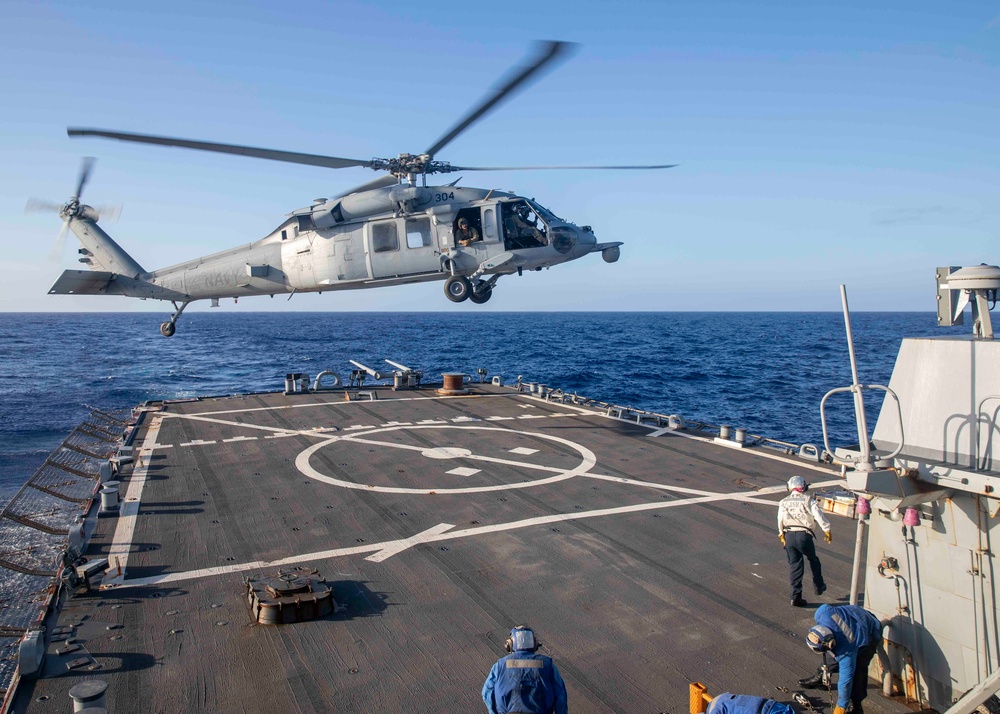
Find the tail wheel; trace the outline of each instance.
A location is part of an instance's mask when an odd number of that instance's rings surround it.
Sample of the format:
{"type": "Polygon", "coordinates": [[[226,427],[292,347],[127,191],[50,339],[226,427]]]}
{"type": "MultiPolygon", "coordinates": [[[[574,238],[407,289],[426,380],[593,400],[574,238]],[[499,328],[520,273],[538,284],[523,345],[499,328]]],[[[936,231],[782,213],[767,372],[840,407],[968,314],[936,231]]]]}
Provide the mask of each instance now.
{"type": "Polygon", "coordinates": [[[446,280],[444,288],[447,298],[453,302],[462,302],[469,298],[472,294],[472,287],[468,279],[463,276],[452,276],[446,280]]]}
{"type": "Polygon", "coordinates": [[[164,337],[170,337],[174,335],[176,327],[174,323],[170,322],[165,322],[160,325],[160,329],[161,333],[164,337]]]}
{"type": "Polygon", "coordinates": [[[489,301],[492,296],[493,291],[492,287],[480,287],[478,286],[472,290],[469,299],[475,304],[483,304],[489,301]]]}

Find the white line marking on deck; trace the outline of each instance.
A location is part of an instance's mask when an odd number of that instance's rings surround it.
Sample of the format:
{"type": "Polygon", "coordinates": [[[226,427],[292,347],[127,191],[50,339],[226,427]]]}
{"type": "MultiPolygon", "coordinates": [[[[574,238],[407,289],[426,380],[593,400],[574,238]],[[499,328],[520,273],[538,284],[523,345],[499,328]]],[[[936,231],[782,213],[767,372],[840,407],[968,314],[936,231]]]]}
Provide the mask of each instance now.
{"type": "Polygon", "coordinates": [[[522,455],[530,455],[538,452],[538,450],[525,447],[517,447],[508,451],[511,453],[522,455]]]}
{"type": "Polygon", "coordinates": [[[537,419],[542,419],[547,418],[547,415],[537,414],[525,414],[517,417],[518,420],[537,419]]]}
{"type": "MultiPolygon", "coordinates": [[[[343,406],[364,404],[371,405],[372,401],[364,400],[353,400],[348,402],[342,398],[338,400],[287,405],[202,412],[188,414],[182,416],[202,416],[278,410],[310,408],[329,406],[343,406]]],[[[507,398],[515,394],[483,394],[481,395],[441,396],[393,398],[384,400],[387,404],[412,401],[427,401],[457,399],[476,399],[507,398]]]]}
{"type": "Polygon", "coordinates": [[[477,418],[466,416],[460,416],[451,419],[452,422],[478,422],[482,420],[477,418]]]}
{"type": "Polygon", "coordinates": [[[412,422],[406,422],[391,421],[381,424],[381,427],[398,426],[407,426],[412,424],[412,422]]]}
{"type": "MultiPolygon", "coordinates": [[[[108,551],[108,559],[109,567],[107,573],[115,572],[116,577],[103,580],[102,586],[121,583],[125,576],[143,490],[148,475],[149,459],[142,459],[134,465],[133,471],[129,480],[113,538],[108,551]],[[120,566],[121,576],[117,575],[120,566]]],[[[153,417],[149,428],[139,449],[140,453],[146,450],[146,444],[156,445],[162,418],[158,415],[153,417]]]]}
{"type": "Polygon", "coordinates": [[[507,416],[490,416],[485,418],[488,421],[498,421],[513,420],[517,417],[507,416]]]}
{"type": "Polygon", "coordinates": [[[391,541],[384,544],[384,548],[378,552],[366,558],[366,560],[374,562],[381,562],[392,556],[416,545],[427,542],[428,536],[439,535],[455,527],[451,524],[442,523],[408,538],[395,541],[391,541]]]}
{"type": "Polygon", "coordinates": [[[664,427],[645,435],[648,437],[656,437],[660,436],[665,433],[676,430],[669,427],[664,427]]]}
{"type": "MultiPolygon", "coordinates": [[[[763,489],[749,494],[745,492],[721,493],[670,501],[659,500],[655,502],[587,511],[556,514],[432,535],[425,531],[413,537],[421,537],[421,543],[432,543],[579,520],[634,513],[725,501],[749,502],[777,506],[777,501],[759,501],[754,497],[774,489],[763,489]]],[[[185,581],[250,570],[269,569],[306,562],[330,559],[365,553],[377,553],[396,546],[400,540],[301,554],[273,561],[257,561],[154,576],[121,582],[117,589],[132,587],[152,586],[185,581]]]]}
{"type": "Polygon", "coordinates": [[[258,440],[259,437],[241,436],[225,439],[222,440],[222,443],[229,443],[245,441],[258,440]]]}
{"type": "Polygon", "coordinates": [[[481,469],[475,469],[464,467],[457,467],[446,472],[446,473],[463,477],[467,477],[481,472],[481,469]]]}
{"type": "Polygon", "coordinates": [[[188,442],[180,443],[179,446],[182,447],[194,446],[215,444],[217,442],[214,440],[202,440],[193,440],[188,442]]]}
{"type": "Polygon", "coordinates": [[[415,423],[421,425],[441,424],[445,424],[448,422],[445,420],[428,419],[426,420],[422,420],[415,423]]]}

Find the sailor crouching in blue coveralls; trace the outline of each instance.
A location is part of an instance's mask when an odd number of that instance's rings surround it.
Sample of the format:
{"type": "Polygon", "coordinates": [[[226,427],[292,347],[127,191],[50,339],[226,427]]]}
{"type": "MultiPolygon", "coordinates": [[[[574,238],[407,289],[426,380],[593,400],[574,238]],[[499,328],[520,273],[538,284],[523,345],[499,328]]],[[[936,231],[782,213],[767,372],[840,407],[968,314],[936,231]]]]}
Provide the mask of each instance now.
{"type": "Polygon", "coordinates": [[[510,654],[500,659],[492,668],[483,686],[482,697],[490,714],[505,714],[517,712],[535,714],[567,714],[567,694],[565,684],[550,657],[535,652],[540,645],[530,628],[520,625],[512,630],[504,646],[510,654]]]}
{"type": "Polygon", "coordinates": [[[863,714],[862,701],[867,697],[868,668],[882,639],[882,625],[876,616],[858,605],[831,606],[824,604],[819,607],[815,614],[816,626],[810,629],[806,637],[808,646],[817,653],[831,652],[836,658],[839,669],[838,698],[834,714],[846,714],[849,704],[852,714],[863,714]]]}

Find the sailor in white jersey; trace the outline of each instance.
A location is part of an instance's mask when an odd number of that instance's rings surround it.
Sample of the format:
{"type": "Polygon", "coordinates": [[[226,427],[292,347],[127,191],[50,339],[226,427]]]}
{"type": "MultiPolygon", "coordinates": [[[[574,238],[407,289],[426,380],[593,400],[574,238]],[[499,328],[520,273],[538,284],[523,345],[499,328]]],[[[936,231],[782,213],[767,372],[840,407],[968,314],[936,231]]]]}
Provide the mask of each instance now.
{"type": "Polygon", "coordinates": [[[808,485],[802,476],[793,476],[788,482],[789,495],[779,503],[777,520],[780,539],[785,549],[790,567],[791,605],[797,607],[804,607],[807,603],[802,597],[802,580],[804,572],[804,559],[809,561],[816,595],[822,595],[826,588],[819,559],[816,554],[814,539],[817,526],[823,531],[825,539],[828,543],[833,541],[829,522],[812,496],[807,493],[808,485]]]}

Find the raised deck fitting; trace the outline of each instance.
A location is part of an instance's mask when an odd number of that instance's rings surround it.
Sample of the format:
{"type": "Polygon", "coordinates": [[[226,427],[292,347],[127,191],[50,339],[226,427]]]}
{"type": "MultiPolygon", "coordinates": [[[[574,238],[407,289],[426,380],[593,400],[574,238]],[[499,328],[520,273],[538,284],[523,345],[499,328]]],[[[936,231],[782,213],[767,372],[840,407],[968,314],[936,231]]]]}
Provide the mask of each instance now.
{"type": "Polygon", "coordinates": [[[464,388],[465,375],[461,373],[443,373],[443,386],[437,390],[438,394],[449,396],[465,395],[469,393],[469,390],[464,388]]]}
{"type": "Polygon", "coordinates": [[[247,581],[248,597],[252,613],[258,623],[265,624],[287,624],[315,619],[334,612],[335,606],[331,590],[316,570],[302,566],[280,571],[275,575],[252,578],[247,581]]]}

